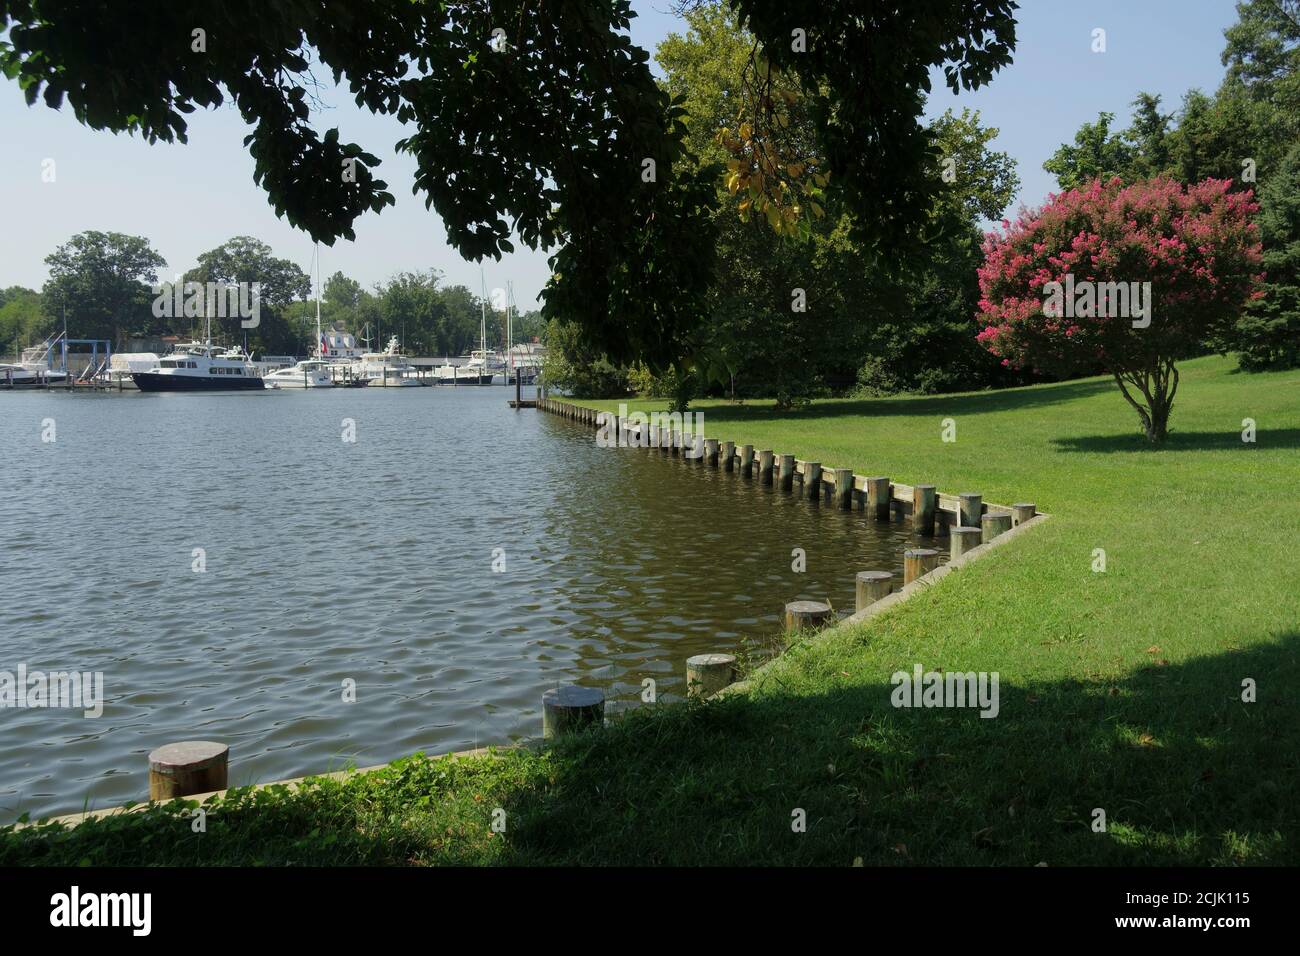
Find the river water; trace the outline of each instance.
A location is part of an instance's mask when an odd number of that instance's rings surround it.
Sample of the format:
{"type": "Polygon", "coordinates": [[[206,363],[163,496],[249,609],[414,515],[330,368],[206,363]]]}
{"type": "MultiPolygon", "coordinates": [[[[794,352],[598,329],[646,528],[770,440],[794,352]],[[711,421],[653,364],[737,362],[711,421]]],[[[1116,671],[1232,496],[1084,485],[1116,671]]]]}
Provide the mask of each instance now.
{"type": "Polygon", "coordinates": [[[345,389],[209,395],[0,392],[0,596],[0,670],[103,672],[105,704],[97,719],[68,708],[0,708],[0,822],[118,804],[147,794],[147,752],[176,739],[211,739],[230,744],[232,786],[379,763],[419,750],[436,753],[539,735],[541,693],[571,681],[604,688],[614,707],[639,705],[644,678],[655,679],[661,702],[684,694],[684,661],[693,654],[770,642],[779,632],[782,603],[800,597],[828,599],[840,610],[852,610],[854,569],[900,569],[909,530],[820,506],[728,473],[645,450],[598,448],[590,430],[546,413],[507,408],[513,388],[345,389]],[[794,547],[807,552],[806,572],[792,571],[794,547]]]}

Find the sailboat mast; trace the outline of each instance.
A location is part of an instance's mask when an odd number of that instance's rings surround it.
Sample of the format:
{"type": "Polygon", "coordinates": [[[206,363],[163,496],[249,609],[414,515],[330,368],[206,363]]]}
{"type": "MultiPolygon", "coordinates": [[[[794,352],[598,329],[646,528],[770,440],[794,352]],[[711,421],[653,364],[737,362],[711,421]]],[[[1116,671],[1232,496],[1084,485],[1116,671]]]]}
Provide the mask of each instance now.
{"type": "Polygon", "coordinates": [[[323,339],[321,323],[321,297],[320,274],[319,244],[317,241],[316,246],[316,329],[317,333],[316,340],[316,348],[319,358],[323,356],[321,351],[323,339]]]}

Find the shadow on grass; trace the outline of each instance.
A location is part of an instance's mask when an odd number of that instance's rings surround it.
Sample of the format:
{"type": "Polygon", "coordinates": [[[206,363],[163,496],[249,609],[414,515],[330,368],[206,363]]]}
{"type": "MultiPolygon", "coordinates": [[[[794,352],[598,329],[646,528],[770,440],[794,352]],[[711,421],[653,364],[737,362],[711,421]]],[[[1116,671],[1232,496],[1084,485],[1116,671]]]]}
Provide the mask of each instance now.
{"type": "Polygon", "coordinates": [[[382,774],[304,792],[261,795],[209,814],[207,834],[194,835],[189,814],[159,809],[69,831],[0,833],[0,865],[73,863],[286,864],[374,863],[703,865],[864,864],[1168,865],[1300,863],[1300,808],[1293,799],[1300,764],[1299,633],[1264,644],[1170,665],[1154,662],[1116,682],[1060,681],[1001,687],[999,717],[983,720],[975,710],[892,708],[888,674],[865,684],[834,686],[805,697],[782,692],[638,711],[541,753],[512,753],[491,763],[406,760],[382,774]],[[1258,682],[1258,703],[1240,700],[1245,678],[1258,682]],[[1107,832],[1093,832],[1095,808],[1106,810],[1107,832]],[[503,809],[504,833],[491,832],[492,813],[503,809]],[[798,811],[806,815],[806,833],[791,828],[798,811]]]}
{"type": "Polygon", "coordinates": [[[1051,439],[1051,443],[1061,451],[1103,453],[1126,452],[1148,452],[1153,454],[1187,451],[1228,450],[1243,450],[1278,448],[1291,449],[1300,448],[1300,428],[1258,430],[1255,444],[1242,442],[1242,431],[1228,429],[1222,432],[1193,432],[1171,431],[1164,444],[1153,445],[1139,432],[1122,435],[1101,435],[1051,439]]]}
{"type": "MultiPolygon", "coordinates": [[[[1117,391],[1113,382],[1107,379],[1087,379],[1041,386],[994,390],[984,392],[905,398],[887,397],[818,403],[802,408],[781,412],[783,416],[814,419],[862,416],[987,414],[1033,408],[1071,402],[1109,391],[1117,391]]],[[[709,418],[721,421],[740,421],[761,419],[774,413],[772,403],[764,402],[710,406],[707,411],[709,418]]]]}

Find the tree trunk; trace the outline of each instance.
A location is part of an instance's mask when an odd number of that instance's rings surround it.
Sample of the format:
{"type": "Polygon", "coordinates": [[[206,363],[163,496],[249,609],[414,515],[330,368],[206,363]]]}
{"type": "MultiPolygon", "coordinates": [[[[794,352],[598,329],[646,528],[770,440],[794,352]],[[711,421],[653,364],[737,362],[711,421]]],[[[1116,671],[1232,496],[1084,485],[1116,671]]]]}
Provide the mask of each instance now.
{"type": "Polygon", "coordinates": [[[1137,412],[1146,437],[1151,444],[1161,444],[1167,439],[1168,423],[1179,381],[1179,374],[1172,360],[1160,359],[1154,368],[1113,372],[1114,377],[1124,397],[1137,412]],[[1138,402],[1129,391],[1129,385],[1138,391],[1145,400],[1145,404],[1138,402]]]}

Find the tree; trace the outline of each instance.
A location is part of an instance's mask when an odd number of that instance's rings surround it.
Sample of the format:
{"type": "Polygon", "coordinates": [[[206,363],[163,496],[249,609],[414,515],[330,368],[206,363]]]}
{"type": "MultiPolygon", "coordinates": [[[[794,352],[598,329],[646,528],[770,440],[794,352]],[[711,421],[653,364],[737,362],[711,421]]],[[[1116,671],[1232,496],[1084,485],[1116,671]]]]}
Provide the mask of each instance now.
{"type": "MultiPolygon", "coordinates": [[[[255,282],[260,288],[258,325],[247,329],[251,349],[271,353],[296,353],[302,345],[301,330],[291,329],[285,318],[285,311],[291,303],[307,299],[311,294],[311,280],[301,268],[291,261],[274,256],[270,246],[254,237],[238,236],[199,256],[196,267],[184,273],[183,281],[228,286],[246,283],[250,289],[255,282]]],[[[226,314],[222,319],[214,317],[213,326],[231,338],[242,335],[246,329],[240,323],[250,317],[226,314]]]]}
{"type": "Polygon", "coordinates": [[[0,354],[6,351],[12,345],[15,356],[21,354],[21,350],[39,340],[49,325],[49,317],[44,313],[41,295],[33,290],[16,286],[0,290],[0,354]]]}
{"type": "Polygon", "coordinates": [[[152,287],[158,283],[157,269],[167,263],[146,238],[93,230],[79,233],[46,257],[50,275],[42,290],[46,311],[61,319],[66,310],[68,328],[73,337],[111,339],[116,347],[123,339],[124,326],[148,326],[153,322],[150,307],[154,297],[152,287]]]}
{"type": "Polygon", "coordinates": [[[1209,180],[1187,188],[1165,178],[1125,186],[1118,177],[1060,194],[1039,210],[1025,212],[1001,234],[990,234],[985,246],[986,262],[980,270],[981,316],[986,326],[978,338],[989,350],[1009,364],[1071,373],[1097,363],[1111,374],[1152,442],[1164,441],[1179,378],[1176,363],[1208,337],[1228,330],[1255,291],[1262,252],[1251,216],[1258,208],[1249,193],[1231,193],[1229,181],[1209,180]]]}
{"type": "Polygon", "coordinates": [[[1063,145],[1043,164],[1043,168],[1056,176],[1059,186],[1064,190],[1075,189],[1093,180],[1130,175],[1135,156],[1134,150],[1122,134],[1110,132],[1115,118],[1113,113],[1101,112],[1096,123],[1084,123],[1076,133],[1073,146],[1063,145]]]}
{"type": "Polygon", "coordinates": [[[1225,31],[1226,44],[1222,56],[1222,63],[1228,67],[1227,82],[1242,86],[1253,99],[1267,104],[1279,123],[1272,131],[1276,139],[1290,142],[1300,134],[1300,0],[1244,0],[1237,3],[1238,22],[1225,31]]]}
{"type": "MultiPolygon", "coordinates": [[[[699,318],[698,298],[711,281],[716,169],[697,165],[685,153],[681,106],[657,86],[644,51],[631,44],[629,0],[494,0],[482,3],[415,3],[393,0],[267,3],[263,0],[174,0],[139,19],[108,7],[47,0],[0,0],[0,70],[18,83],[29,103],[68,104],[83,124],[168,142],[187,139],[187,114],[231,100],[252,129],[245,141],[255,162],[254,175],[278,213],[322,243],[352,236],[356,217],[394,202],[385,183],[373,175],[379,160],[355,143],[341,143],[337,129],[315,132],[313,58],[362,106],[397,118],[413,131],[397,145],[416,159],[415,187],[442,218],[451,244],[468,259],[509,252],[512,229],[527,246],[553,251],[543,313],[574,321],[615,357],[671,363],[699,318]]],[[[886,248],[899,259],[918,242],[936,188],[916,174],[930,157],[930,143],[919,121],[935,67],[953,90],[982,86],[1010,59],[1015,40],[1013,0],[932,0],[917,5],[871,0],[729,0],[773,67],[796,78],[809,107],[821,154],[865,248],[886,248]]]]}
{"type": "MultiPolygon", "coordinates": [[[[973,224],[981,217],[999,217],[1019,185],[1010,156],[989,148],[998,131],[981,127],[978,113],[949,111],[926,128],[929,164],[920,172],[933,196],[926,214],[925,251],[894,270],[884,268],[858,240],[854,217],[835,196],[827,196],[823,216],[800,216],[800,226],[779,234],[768,226],[768,217],[792,215],[798,197],[763,210],[764,190],[750,180],[770,176],[771,164],[761,166],[753,155],[767,148],[764,136],[737,128],[737,106],[756,95],[747,88],[755,39],[724,4],[702,4],[687,12],[687,32],[668,36],[657,51],[667,90],[685,106],[688,149],[703,162],[729,162],[733,171],[745,168],[743,189],[720,185],[716,222],[718,249],[714,285],[701,304],[704,317],[687,364],[707,371],[706,385],[721,383],[732,396],[774,392],[780,406],[800,402],[831,387],[852,385],[867,355],[887,357],[863,383],[874,389],[975,387],[1007,376],[974,340],[980,237],[973,224]],[[746,141],[739,152],[728,136],[746,141]]],[[[781,105],[779,152],[803,155],[817,138],[811,104],[794,75],[773,70],[764,95],[781,105]]],[[[678,372],[650,390],[682,395],[683,376],[678,372]]],[[[802,196],[803,171],[784,187],[788,196],[802,196]]]]}
{"type": "Polygon", "coordinates": [[[1258,225],[1264,248],[1263,263],[1266,279],[1261,297],[1251,303],[1232,336],[1223,344],[1240,350],[1239,364],[1247,371],[1300,367],[1300,144],[1290,152],[1275,175],[1269,177],[1261,192],[1258,225]]]}

